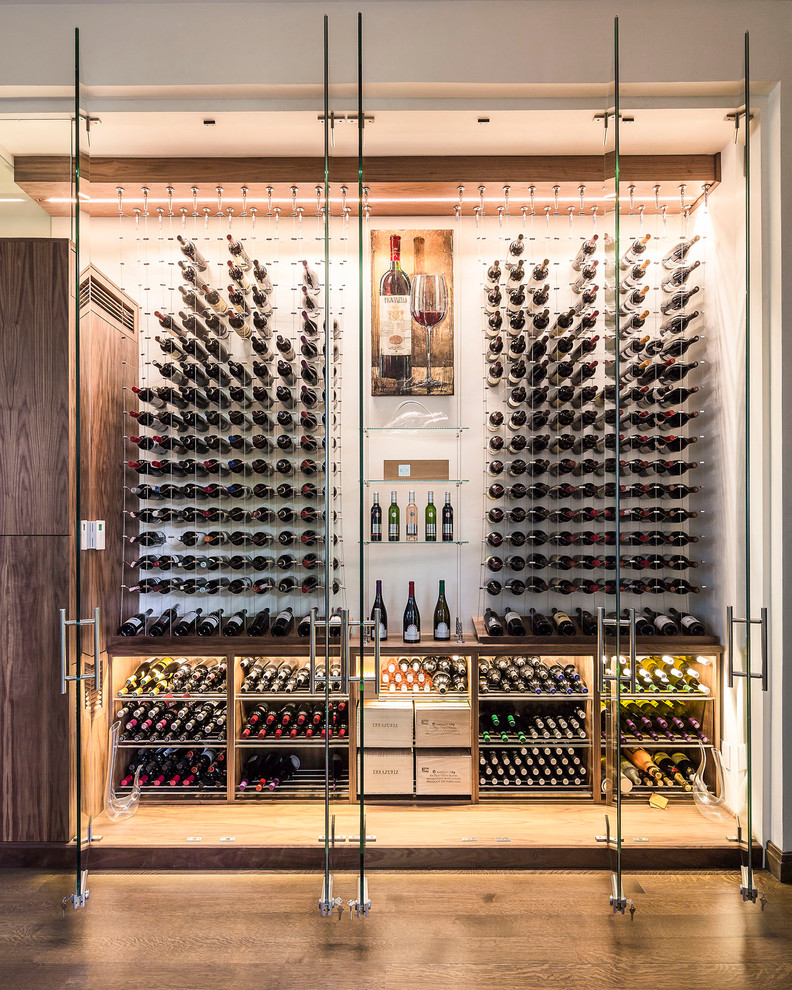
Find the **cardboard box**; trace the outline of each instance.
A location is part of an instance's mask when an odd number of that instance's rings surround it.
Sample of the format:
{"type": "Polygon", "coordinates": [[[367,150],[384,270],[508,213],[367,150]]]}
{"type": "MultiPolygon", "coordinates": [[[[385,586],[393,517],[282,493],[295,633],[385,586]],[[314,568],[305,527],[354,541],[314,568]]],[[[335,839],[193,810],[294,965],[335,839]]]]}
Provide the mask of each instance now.
{"type": "Polygon", "coordinates": [[[364,746],[369,747],[405,748],[413,746],[413,700],[401,700],[385,702],[365,702],[364,707],[364,746]]]}
{"type": "MultiPolygon", "coordinates": [[[[365,794],[413,794],[413,749],[370,749],[365,747],[364,778],[365,794]]],[[[358,751],[358,781],[360,781],[360,760],[358,751]]]]}
{"type": "Polygon", "coordinates": [[[472,791],[472,766],[470,753],[466,751],[437,749],[431,750],[415,750],[415,790],[417,795],[470,795],[472,791]]]}
{"type": "Polygon", "coordinates": [[[415,746],[421,747],[467,748],[471,746],[471,711],[469,701],[463,700],[441,702],[415,701],[415,746]]]}

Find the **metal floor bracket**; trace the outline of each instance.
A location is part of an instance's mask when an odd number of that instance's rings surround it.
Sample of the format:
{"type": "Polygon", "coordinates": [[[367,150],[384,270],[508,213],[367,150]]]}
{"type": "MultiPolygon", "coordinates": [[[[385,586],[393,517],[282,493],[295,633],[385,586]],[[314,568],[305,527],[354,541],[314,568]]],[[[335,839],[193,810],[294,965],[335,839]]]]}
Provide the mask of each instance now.
{"type": "Polygon", "coordinates": [[[371,906],[371,903],[368,894],[368,883],[367,878],[363,878],[362,891],[361,893],[361,884],[360,877],[358,877],[357,886],[357,898],[348,902],[350,910],[350,917],[368,917],[371,906]]]}

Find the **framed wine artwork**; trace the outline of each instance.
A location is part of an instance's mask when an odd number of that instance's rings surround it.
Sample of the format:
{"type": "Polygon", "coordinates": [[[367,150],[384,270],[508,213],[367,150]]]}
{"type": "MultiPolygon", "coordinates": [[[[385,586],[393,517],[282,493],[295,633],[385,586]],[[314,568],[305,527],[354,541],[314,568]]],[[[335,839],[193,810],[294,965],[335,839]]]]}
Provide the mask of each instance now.
{"type": "Polygon", "coordinates": [[[372,348],[372,396],[405,395],[454,395],[454,331],[453,230],[392,230],[382,229],[371,231],[372,348]]]}

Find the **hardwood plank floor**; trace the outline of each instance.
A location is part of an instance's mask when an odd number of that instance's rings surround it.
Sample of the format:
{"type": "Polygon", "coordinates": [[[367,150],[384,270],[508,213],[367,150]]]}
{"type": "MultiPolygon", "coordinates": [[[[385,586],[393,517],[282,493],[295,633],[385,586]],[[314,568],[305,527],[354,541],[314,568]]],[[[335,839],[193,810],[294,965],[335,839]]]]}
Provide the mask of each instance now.
{"type": "MultiPolygon", "coordinates": [[[[370,878],[372,913],[369,919],[321,918],[316,910],[321,878],[315,874],[93,874],[89,879],[91,896],[86,910],[61,912],[60,900],[74,881],[68,876],[19,871],[0,874],[0,986],[13,990],[56,987],[60,990],[234,990],[241,988],[296,990],[318,985],[336,990],[388,990],[403,987],[463,990],[496,986],[501,990],[724,990],[787,990],[792,984],[792,890],[760,873],[759,886],[769,897],[765,909],[741,901],[736,873],[637,874],[624,885],[638,908],[634,919],[610,914],[606,873],[378,873],[370,878]]],[[[346,899],[354,895],[354,877],[337,874],[335,892],[346,899]]]]}

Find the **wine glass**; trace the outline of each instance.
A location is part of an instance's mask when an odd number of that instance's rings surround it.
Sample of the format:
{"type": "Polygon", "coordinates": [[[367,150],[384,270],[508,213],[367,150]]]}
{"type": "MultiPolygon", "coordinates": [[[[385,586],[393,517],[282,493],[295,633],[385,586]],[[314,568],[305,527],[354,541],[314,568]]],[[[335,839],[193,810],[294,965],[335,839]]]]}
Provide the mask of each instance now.
{"type": "Polygon", "coordinates": [[[431,344],[432,328],[441,323],[447,314],[448,300],[447,288],[444,276],[436,274],[418,274],[414,276],[411,291],[411,315],[415,321],[427,330],[427,373],[424,379],[411,381],[414,387],[426,387],[428,392],[434,387],[442,386],[446,383],[432,377],[431,360],[431,344]]]}

